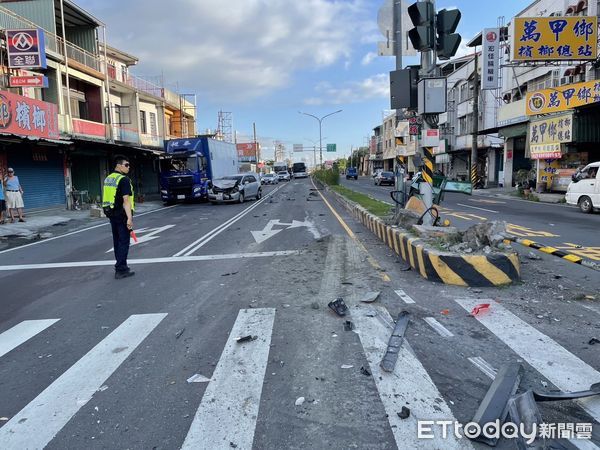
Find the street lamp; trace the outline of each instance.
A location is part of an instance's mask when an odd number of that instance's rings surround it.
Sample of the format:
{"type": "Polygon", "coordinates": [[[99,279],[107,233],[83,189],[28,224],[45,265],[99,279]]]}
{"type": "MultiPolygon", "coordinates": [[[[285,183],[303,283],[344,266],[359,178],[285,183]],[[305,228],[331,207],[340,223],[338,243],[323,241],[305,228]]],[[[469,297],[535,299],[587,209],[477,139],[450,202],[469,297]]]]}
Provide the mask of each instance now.
{"type": "Polygon", "coordinates": [[[323,116],[320,118],[311,114],[306,113],[299,111],[298,112],[305,115],[315,118],[319,123],[319,138],[320,160],[320,167],[322,168],[323,163],[322,158],[322,122],[325,118],[338,113],[343,111],[342,110],[338,110],[338,111],[333,112],[323,116]]]}

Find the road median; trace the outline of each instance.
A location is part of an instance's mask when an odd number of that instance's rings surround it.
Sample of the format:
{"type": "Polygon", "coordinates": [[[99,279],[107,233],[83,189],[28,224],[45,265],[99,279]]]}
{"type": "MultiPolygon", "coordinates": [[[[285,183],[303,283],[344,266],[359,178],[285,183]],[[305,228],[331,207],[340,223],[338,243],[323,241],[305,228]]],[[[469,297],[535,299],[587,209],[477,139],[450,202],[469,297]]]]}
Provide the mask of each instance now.
{"type": "MultiPolygon", "coordinates": [[[[486,287],[507,285],[520,281],[520,263],[516,252],[492,252],[485,254],[464,254],[456,252],[442,251],[436,249],[408,231],[395,225],[387,223],[386,218],[372,213],[373,207],[368,209],[339,192],[338,185],[332,188],[315,180],[320,186],[325,188],[344,208],[372,232],[425,279],[450,285],[480,287],[486,287]]],[[[353,196],[355,200],[359,197],[353,196]]]]}

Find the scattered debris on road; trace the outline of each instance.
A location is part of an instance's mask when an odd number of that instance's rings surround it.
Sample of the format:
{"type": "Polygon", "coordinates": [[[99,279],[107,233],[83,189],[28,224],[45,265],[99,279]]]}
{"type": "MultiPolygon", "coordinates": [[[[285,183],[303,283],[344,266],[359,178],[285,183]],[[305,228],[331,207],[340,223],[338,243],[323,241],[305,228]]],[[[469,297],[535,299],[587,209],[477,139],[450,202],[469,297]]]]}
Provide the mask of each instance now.
{"type": "Polygon", "coordinates": [[[247,342],[255,340],[259,337],[258,336],[254,336],[249,335],[245,336],[236,338],[236,342],[239,343],[247,342]]]}
{"type": "Polygon", "coordinates": [[[367,376],[371,376],[372,375],[370,371],[366,368],[363,365],[360,369],[360,371],[363,375],[367,376]]]}
{"type": "Polygon", "coordinates": [[[380,294],[380,291],[371,291],[365,294],[365,296],[359,301],[366,303],[372,303],[376,301],[380,294]]]}
{"type": "Polygon", "coordinates": [[[544,423],[536,404],[531,390],[528,390],[520,395],[513,396],[508,402],[508,406],[511,422],[520,427],[520,429],[524,429],[524,434],[517,433],[516,443],[518,449],[539,448],[547,448],[540,441],[544,441],[543,437],[537,438],[529,444],[524,436],[525,433],[529,435],[534,431],[538,424],[544,423]]]}
{"type": "Polygon", "coordinates": [[[354,325],[352,321],[348,320],[346,320],[344,324],[344,330],[347,331],[351,331],[354,329],[354,325]]]}
{"type": "Polygon", "coordinates": [[[534,390],[532,391],[533,397],[536,401],[544,402],[551,401],[556,401],[571,400],[594,396],[600,395],[600,383],[596,383],[591,385],[589,390],[584,391],[570,392],[557,391],[541,392],[534,390]]]}
{"type": "Polygon", "coordinates": [[[316,302],[312,302],[311,304],[311,308],[315,310],[316,310],[320,309],[320,305],[316,302]]]}
{"type": "Polygon", "coordinates": [[[443,315],[449,315],[450,311],[449,309],[445,309],[440,312],[443,315]]]}
{"type": "Polygon", "coordinates": [[[295,402],[295,406],[299,406],[303,405],[303,404],[305,401],[305,397],[299,397],[295,402]]]}
{"type": "Polygon", "coordinates": [[[230,272],[232,273],[227,273],[220,275],[223,277],[234,275],[238,274],[240,272],[230,272]]]}
{"type": "Polygon", "coordinates": [[[479,304],[474,307],[470,314],[473,316],[475,316],[481,314],[481,313],[489,311],[490,307],[490,304],[479,304]]]}
{"type": "Polygon", "coordinates": [[[344,298],[337,298],[336,300],[329,303],[328,306],[331,310],[335,312],[338,316],[342,317],[346,315],[348,308],[343,299],[344,298]]]}
{"type": "Polygon", "coordinates": [[[595,338],[590,339],[588,343],[589,345],[593,345],[598,344],[600,343],[600,340],[594,337],[595,338]]]}
{"type": "Polygon", "coordinates": [[[541,260],[542,258],[540,256],[533,252],[529,252],[527,256],[528,259],[533,260],[541,260]]]}
{"type": "Polygon", "coordinates": [[[178,339],[180,338],[185,331],[185,328],[182,329],[176,333],[175,338],[178,339]]]}
{"type": "Polygon", "coordinates": [[[200,374],[196,374],[186,380],[189,383],[203,383],[212,381],[212,380],[200,374]]]}
{"type": "Polygon", "coordinates": [[[402,311],[398,316],[395,327],[389,340],[386,352],[380,364],[383,370],[387,372],[393,372],[404,337],[410,318],[410,314],[406,311],[402,311]]]}
{"type": "Polygon", "coordinates": [[[410,417],[410,409],[405,406],[403,406],[401,412],[398,412],[397,414],[400,419],[404,420],[410,417]]]}
{"type": "Polygon", "coordinates": [[[345,364],[341,366],[341,369],[348,369],[353,368],[353,365],[349,365],[345,364]]]}

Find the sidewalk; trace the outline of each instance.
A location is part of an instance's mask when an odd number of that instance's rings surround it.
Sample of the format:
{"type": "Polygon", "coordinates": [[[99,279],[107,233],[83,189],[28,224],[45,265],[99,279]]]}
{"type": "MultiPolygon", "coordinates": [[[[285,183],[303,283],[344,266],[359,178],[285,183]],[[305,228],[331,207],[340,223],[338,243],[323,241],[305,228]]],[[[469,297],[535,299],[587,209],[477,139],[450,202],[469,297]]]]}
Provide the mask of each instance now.
{"type": "MultiPolygon", "coordinates": [[[[16,222],[11,224],[8,219],[4,225],[0,225],[0,250],[12,247],[35,240],[45,239],[79,229],[108,222],[106,218],[91,217],[90,209],[77,211],[73,210],[67,210],[63,205],[53,208],[48,208],[25,210],[25,223],[16,222]]],[[[136,215],[163,207],[163,203],[159,200],[136,205],[136,215]]]]}
{"type": "MultiPolygon", "coordinates": [[[[473,190],[473,195],[486,196],[491,197],[511,199],[522,199],[518,196],[516,188],[511,187],[509,188],[497,188],[477,189],[473,190]]],[[[539,202],[546,203],[559,203],[563,202],[565,195],[561,193],[542,193],[532,192],[539,200],[539,202]]]]}

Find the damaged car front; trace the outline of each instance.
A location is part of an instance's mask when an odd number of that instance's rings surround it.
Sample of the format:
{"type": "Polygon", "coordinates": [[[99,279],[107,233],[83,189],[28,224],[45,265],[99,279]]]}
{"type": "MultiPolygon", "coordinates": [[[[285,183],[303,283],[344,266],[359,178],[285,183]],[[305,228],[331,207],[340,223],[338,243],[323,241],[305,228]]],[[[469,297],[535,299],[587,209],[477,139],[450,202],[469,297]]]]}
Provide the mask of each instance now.
{"type": "Polygon", "coordinates": [[[208,195],[208,199],[211,203],[224,202],[239,202],[244,197],[240,195],[240,187],[243,176],[241,175],[236,175],[232,176],[229,176],[214,180],[209,183],[208,195]]]}

